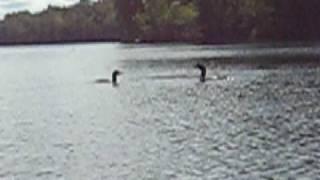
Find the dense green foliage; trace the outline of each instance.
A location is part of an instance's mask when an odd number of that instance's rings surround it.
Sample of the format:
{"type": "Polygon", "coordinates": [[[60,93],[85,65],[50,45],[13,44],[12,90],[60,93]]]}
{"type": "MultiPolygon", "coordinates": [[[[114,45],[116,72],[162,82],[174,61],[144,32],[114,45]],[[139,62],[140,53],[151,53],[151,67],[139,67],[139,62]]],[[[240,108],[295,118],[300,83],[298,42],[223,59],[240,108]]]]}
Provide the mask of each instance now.
{"type": "Polygon", "coordinates": [[[0,27],[0,43],[19,43],[21,42],[26,43],[39,42],[37,43],[46,42],[77,41],[110,40],[114,40],[119,38],[118,26],[115,22],[116,12],[115,14],[114,6],[112,1],[107,1],[92,3],[82,0],[81,3],[69,8],[64,8],[49,6],[48,9],[40,13],[32,15],[28,12],[23,12],[6,15],[4,21],[1,22],[0,27]]]}
{"type": "Polygon", "coordinates": [[[25,43],[38,43],[88,41],[103,41],[107,40],[124,41],[146,41],[150,42],[167,41],[186,41],[200,43],[222,43],[280,41],[315,41],[320,40],[320,1],[316,0],[303,1],[299,0],[101,0],[95,3],[88,0],[82,0],[77,4],[71,7],[56,7],[50,6],[44,11],[33,15],[27,11],[6,15],[3,21],[0,21],[0,44],[25,43]]]}

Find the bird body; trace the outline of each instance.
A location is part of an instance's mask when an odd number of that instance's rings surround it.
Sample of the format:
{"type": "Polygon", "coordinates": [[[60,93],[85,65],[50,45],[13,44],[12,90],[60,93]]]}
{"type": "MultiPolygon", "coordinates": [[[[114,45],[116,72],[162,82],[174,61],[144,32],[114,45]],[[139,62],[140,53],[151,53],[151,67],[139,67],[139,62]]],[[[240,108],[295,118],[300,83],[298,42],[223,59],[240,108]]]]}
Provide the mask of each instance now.
{"type": "Polygon", "coordinates": [[[94,82],[97,83],[109,83],[112,82],[108,79],[98,79],[94,82]]]}

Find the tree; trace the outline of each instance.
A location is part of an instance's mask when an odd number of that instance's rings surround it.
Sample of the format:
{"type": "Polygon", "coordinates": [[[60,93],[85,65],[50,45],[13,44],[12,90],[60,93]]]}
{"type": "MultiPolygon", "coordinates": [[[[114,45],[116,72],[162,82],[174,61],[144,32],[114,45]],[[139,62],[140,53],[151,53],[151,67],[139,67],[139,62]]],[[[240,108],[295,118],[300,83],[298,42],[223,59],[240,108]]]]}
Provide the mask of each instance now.
{"type": "Polygon", "coordinates": [[[236,0],[238,1],[230,0],[197,0],[198,5],[200,14],[198,21],[200,26],[201,26],[204,37],[204,41],[217,43],[232,42],[246,41],[250,39],[254,40],[262,36],[266,36],[265,33],[268,28],[272,23],[272,17],[273,9],[268,0],[236,0]]]}
{"type": "Polygon", "coordinates": [[[143,9],[143,5],[142,0],[115,0],[115,3],[116,17],[120,27],[121,27],[122,39],[125,40],[130,40],[135,39],[137,35],[138,37],[139,32],[139,28],[137,24],[134,19],[135,15],[139,13],[143,9]]]}
{"type": "Polygon", "coordinates": [[[198,11],[196,5],[192,1],[188,2],[181,1],[177,0],[154,0],[144,2],[143,11],[136,15],[135,20],[139,26],[144,35],[142,38],[146,40],[153,41],[151,40],[160,41],[168,41],[172,40],[179,41],[195,39],[199,33],[196,27],[196,20],[198,15],[198,11]]]}

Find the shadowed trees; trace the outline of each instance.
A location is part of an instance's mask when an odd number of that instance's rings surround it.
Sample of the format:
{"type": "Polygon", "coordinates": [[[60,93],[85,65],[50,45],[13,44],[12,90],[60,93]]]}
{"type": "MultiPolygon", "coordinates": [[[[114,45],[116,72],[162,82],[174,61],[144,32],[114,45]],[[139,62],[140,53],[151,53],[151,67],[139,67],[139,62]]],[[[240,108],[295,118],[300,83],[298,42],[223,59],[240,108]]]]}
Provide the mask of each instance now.
{"type": "Polygon", "coordinates": [[[199,23],[202,28],[202,32],[205,37],[206,41],[218,43],[231,42],[247,41],[254,40],[264,34],[265,31],[267,31],[267,27],[272,24],[271,16],[273,12],[273,7],[269,5],[267,0],[236,0],[238,1],[230,0],[198,0],[198,5],[200,14],[199,19],[199,23]]]}
{"type": "Polygon", "coordinates": [[[112,1],[106,1],[99,1],[95,3],[90,3],[90,1],[83,1],[71,7],[65,8],[50,6],[45,10],[36,14],[32,14],[27,11],[6,15],[4,19],[0,24],[0,43],[4,44],[19,43],[37,43],[62,42],[85,41],[108,40],[116,40],[120,38],[119,28],[115,18],[116,14],[114,10],[114,6],[112,1]]]}
{"type": "Polygon", "coordinates": [[[273,0],[276,11],[275,10],[276,15],[275,15],[280,36],[279,38],[283,40],[300,41],[306,40],[311,41],[320,39],[320,10],[319,12],[320,6],[320,1],[316,0],[310,0],[306,1],[298,0],[283,0],[279,1],[273,0]]]}
{"type": "Polygon", "coordinates": [[[136,42],[145,41],[149,42],[178,41],[202,43],[222,43],[288,41],[315,41],[320,40],[320,1],[316,0],[303,1],[299,0],[100,0],[93,2],[89,0],[80,0],[78,4],[68,7],[60,7],[50,6],[40,13],[32,14],[27,11],[9,14],[0,23],[0,44],[29,43],[45,43],[87,41],[117,41],[136,42]]]}
{"type": "Polygon", "coordinates": [[[116,15],[116,19],[119,25],[120,29],[119,29],[122,35],[121,39],[124,40],[134,40],[139,33],[139,28],[134,18],[143,8],[142,0],[115,0],[114,4],[115,6],[116,15]]]}
{"type": "Polygon", "coordinates": [[[143,11],[141,11],[136,15],[134,20],[138,24],[143,36],[139,37],[143,40],[152,41],[195,41],[201,37],[200,32],[196,20],[198,16],[198,10],[194,2],[190,1],[186,1],[178,0],[174,1],[170,0],[155,0],[151,1],[145,1],[143,4],[143,11]]]}

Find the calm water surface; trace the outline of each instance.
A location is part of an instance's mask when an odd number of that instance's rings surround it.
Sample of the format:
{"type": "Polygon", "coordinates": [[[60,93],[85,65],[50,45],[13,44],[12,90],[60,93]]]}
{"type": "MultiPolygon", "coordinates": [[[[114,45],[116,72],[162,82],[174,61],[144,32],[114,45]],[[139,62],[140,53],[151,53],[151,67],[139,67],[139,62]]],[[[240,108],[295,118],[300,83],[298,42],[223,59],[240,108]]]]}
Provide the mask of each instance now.
{"type": "Polygon", "coordinates": [[[138,180],[160,180],[263,179],[298,179],[303,178],[315,179],[320,177],[320,67],[317,61],[320,56],[320,46],[300,47],[282,47],[272,48],[241,45],[234,46],[147,45],[90,44],[84,45],[49,46],[28,46],[0,48],[0,179],[31,180],[69,179],[76,180],[101,179],[138,180]],[[95,79],[110,77],[112,70],[117,68],[125,72],[118,87],[107,84],[94,84],[95,79]],[[204,84],[198,83],[199,72],[192,66],[199,61],[208,65],[209,77],[213,79],[204,84]],[[312,57],[313,61],[304,64],[264,63],[271,59],[273,63],[278,57],[285,57],[286,61],[298,58],[303,61],[312,57]],[[259,63],[253,63],[246,60],[253,58],[259,63]],[[236,63],[225,60],[234,58],[236,63]]]}

